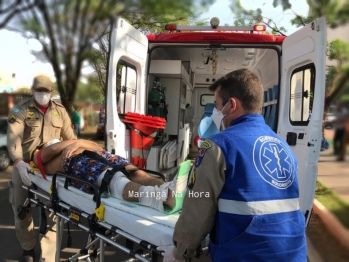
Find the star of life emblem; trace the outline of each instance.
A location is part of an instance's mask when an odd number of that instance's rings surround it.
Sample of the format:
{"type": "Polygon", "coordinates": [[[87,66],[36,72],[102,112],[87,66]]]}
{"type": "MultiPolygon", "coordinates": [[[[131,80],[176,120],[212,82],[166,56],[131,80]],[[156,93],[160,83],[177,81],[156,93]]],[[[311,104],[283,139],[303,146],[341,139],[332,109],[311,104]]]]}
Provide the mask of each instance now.
{"type": "Polygon", "coordinates": [[[258,173],[262,178],[266,182],[275,187],[279,189],[285,189],[289,187],[293,183],[296,172],[294,165],[294,159],[288,148],[286,148],[278,138],[269,136],[261,136],[255,141],[253,155],[253,159],[254,165],[258,173]]]}

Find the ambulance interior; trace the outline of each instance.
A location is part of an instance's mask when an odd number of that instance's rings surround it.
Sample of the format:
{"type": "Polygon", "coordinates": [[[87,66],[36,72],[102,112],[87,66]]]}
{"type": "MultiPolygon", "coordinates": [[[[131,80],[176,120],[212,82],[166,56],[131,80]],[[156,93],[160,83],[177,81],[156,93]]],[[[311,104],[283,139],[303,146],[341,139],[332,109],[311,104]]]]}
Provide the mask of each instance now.
{"type": "MultiPolygon", "coordinates": [[[[228,73],[237,69],[246,68],[252,70],[262,81],[264,88],[264,105],[261,111],[267,124],[276,132],[279,73],[279,53],[278,46],[261,47],[250,45],[239,46],[233,45],[181,45],[163,45],[150,43],[149,48],[147,70],[146,95],[147,99],[149,92],[155,85],[163,89],[166,99],[167,117],[166,129],[160,134],[148,153],[146,167],[148,169],[165,173],[175,167],[186,159],[196,157],[198,150],[197,142],[198,132],[202,118],[211,114],[213,109],[214,95],[207,89],[213,82],[228,73]]],[[[125,79],[127,88],[119,92],[119,105],[122,113],[137,112],[137,90],[130,89],[129,86],[135,86],[125,79]]],[[[121,78],[131,79],[131,75],[136,75],[136,69],[124,63],[121,78]]],[[[150,114],[147,100],[144,114],[150,114]]],[[[118,64],[123,63],[121,59],[118,64]]]]}

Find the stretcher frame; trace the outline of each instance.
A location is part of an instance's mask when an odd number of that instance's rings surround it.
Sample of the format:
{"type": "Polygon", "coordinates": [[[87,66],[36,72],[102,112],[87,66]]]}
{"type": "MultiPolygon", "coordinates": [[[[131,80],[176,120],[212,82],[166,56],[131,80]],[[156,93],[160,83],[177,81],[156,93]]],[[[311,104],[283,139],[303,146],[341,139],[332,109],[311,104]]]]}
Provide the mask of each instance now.
{"type": "Polygon", "coordinates": [[[30,202],[43,209],[56,215],[56,248],[55,261],[60,262],[60,255],[64,226],[65,222],[76,226],[89,234],[89,239],[87,245],[76,254],[69,258],[68,261],[74,261],[91,256],[97,257],[99,252],[99,262],[104,262],[104,258],[105,244],[108,244],[126,253],[131,257],[144,262],[155,262],[162,256],[161,252],[157,250],[157,246],[136,237],[115,226],[105,222],[103,220],[100,213],[98,213],[103,205],[101,201],[101,195],[98,188],[89,182],[69,175],[61,172],[57,172],[53,175],[51,187],[52,192],[49,196],[37,190],[38,187],[34,184],[30,186],[23,185],[22,187],[28,191],[28,197],[23,206],[27,206],[30,202]],[[60,200],[57,191],[57,176],[62,176],[66,178],[65,181],[64,186],[67,190],[68,186],[69,180],[77,180],[81,182],[89,184],[94,190],[94,200],[96,204],[95,214],[91,214],[87,213],[60,200]],[[107,236],[99,232],[101,228],[105,230],[116,234],[116,236],[123,236],[126,240],[126,247],[120,244],[115,242],[115,236],[107,236]],[[150,255],[150,260],[138,251],[133,249],[134,242],[147,251],[150,253],[144,255],[150,255]],[[95,249],[93,253],[88,254],[88,250],[93,246],[95,246],[99,241],[99,249],[95,249]],[[36,196],[39,196],[46,200],[50,201],[51,205],[49,206],[39,200],[36,196]],[[89,228],[80,222],[80,218],[86,219],[89,223],[89,228]]]}

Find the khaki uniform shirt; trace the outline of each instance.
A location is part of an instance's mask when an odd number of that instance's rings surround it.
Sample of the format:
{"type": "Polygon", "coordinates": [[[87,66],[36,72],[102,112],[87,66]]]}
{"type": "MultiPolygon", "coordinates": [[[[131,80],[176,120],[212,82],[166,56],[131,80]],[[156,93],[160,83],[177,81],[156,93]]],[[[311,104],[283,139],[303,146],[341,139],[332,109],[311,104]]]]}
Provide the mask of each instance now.
{"type": "Polygon", "coordinates": [[[180,260],[187,259],[193,257],[195,252],[205,238],[210,232],[214,226],[216,214],[218,210],[218,199],[225,182],[225,172],[226,166],[224,156],[220,148],[212,141],[207,139],[201,147],[196,162],[196,168],[194,165],[190,173],[189,184],[193,187],[187,191],[183,204],[182,212],[175,226],[173,240],[176,247],[173,251],[174,257],[180,260]]]}
{"type": "Polygon", "coordinates": [[[65,140],[76,139],[76,137],[71,126],[71,120],[63,105],[52,100],[45,114],[37,107],[34,101],[34,98],[29,98],[22,101],[13,108],[10,113],[8,119],[7,143],[10,156],[13,161],[19,158],[26,160],[30,160],[30,153],[39,145],[56,138],[65,140]]]}

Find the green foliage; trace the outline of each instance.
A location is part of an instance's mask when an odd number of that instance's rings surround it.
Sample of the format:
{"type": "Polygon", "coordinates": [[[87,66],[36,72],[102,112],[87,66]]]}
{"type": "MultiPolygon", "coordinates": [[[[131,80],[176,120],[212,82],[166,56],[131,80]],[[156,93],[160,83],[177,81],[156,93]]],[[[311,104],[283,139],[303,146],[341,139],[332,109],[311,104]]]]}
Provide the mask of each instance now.
{"type": "MultiPolygon", "coordinates": [[[[236,18],[234,25],[237,26],[253,25],[261,23],[265,24],[270,31],[267,31],[267,33],[271,33],[275,35],[284,35],[287,31],[284,27],[280,27],[274,22],[272,18],[270,18],[263,16],[262,11],[259,7],[255,10],[247,10],[241,5],[241,1],[239,0],[232,0],[231,9],[232,13],[234,13],[236,18]]],[[[278,3],[279,1],[274,1],[274,4],[278,3]]]]}
{"type": "Polygon", "coordinates": [[[326,16],[326,17],[328,24],[331,28],[335,28],[348,22],[349,20],[349,3],[347,0],[343,1],[335,0],[307,0],[308,6],[309,4],[310,13],[315,17],[317,17],[326,16]]]}
{"type": "Polygon", "coordinates": [[[317,181],[315,193],[315,198],[336,216],[345,227],[349,228],[349,222],[348,218],[349,214],[349,203],[344,200],[331,190],[329,189],[323,184],[319,181],[317,181]]]}
{"type": "Polygon", "coordinates": [[[297,15],[297,16],[290,20],[291,24],[296,26],[297,27],[301,27],[305,25],[306,24],[308,24],[316,19],[316,16],[312,15],[310,15],[306,17],[301,15],[297,15]]]}
{"type": "Polygon", "coordinates": [[[75,101],[79,102],[84,101],[92,102],[94,104],[99,104],[103,103],[104,99],[104,94],[102,94],[98,86],[94,83],[92,83],[88,82],[87,84],[80,82],[75,96],[75,101]]]}
{"type": "Polygon", "coordinates": [[[290,0],[273,0],[273,4],[274,8],[278,6],[278,5],[282,5],[283,11],[284,11],[291,8],[292,6],[289,1],[290,0]]]}
{"type": "Polygon", "coordinates": [[[326,88],[327,88],[333,85],[335,79],[338,74],[337,68],[333,66],[332,66],[328,68],[326,76],[326,88]]]}
{"type": "Polygon", "coordinates": [[[0,28],[2,28],[6,26],[13,18],[29,11],[33,8],[38,4],[38,0],[21,0],[11,1],[7,0],[7,1],[0,0],[0,28]]]}
{"type": "Polygon", "coordinates": [[[16,91],[16,93],[23,95],[28,95],[28,96],[32,94],[31,91],[31,89],[30,88],[22,87],[20,89],[19,87],[16,91]]]}
{"type": "Polygon", "coordinates": [[[340,39],[335,39],[337,40],[331,41],[328,45],[328,58],[331,60],[336,60],[347,61],[349,58],[349,44],[340,39]]]}
{"type": "Polygon", "coordinates": [[[87,113],[87,121],[89,126],[93,126],[93,127],[98,125],[99,123],[99,118],[98,113],[95,112],[95,111],[91,111],[87,113]]]}

